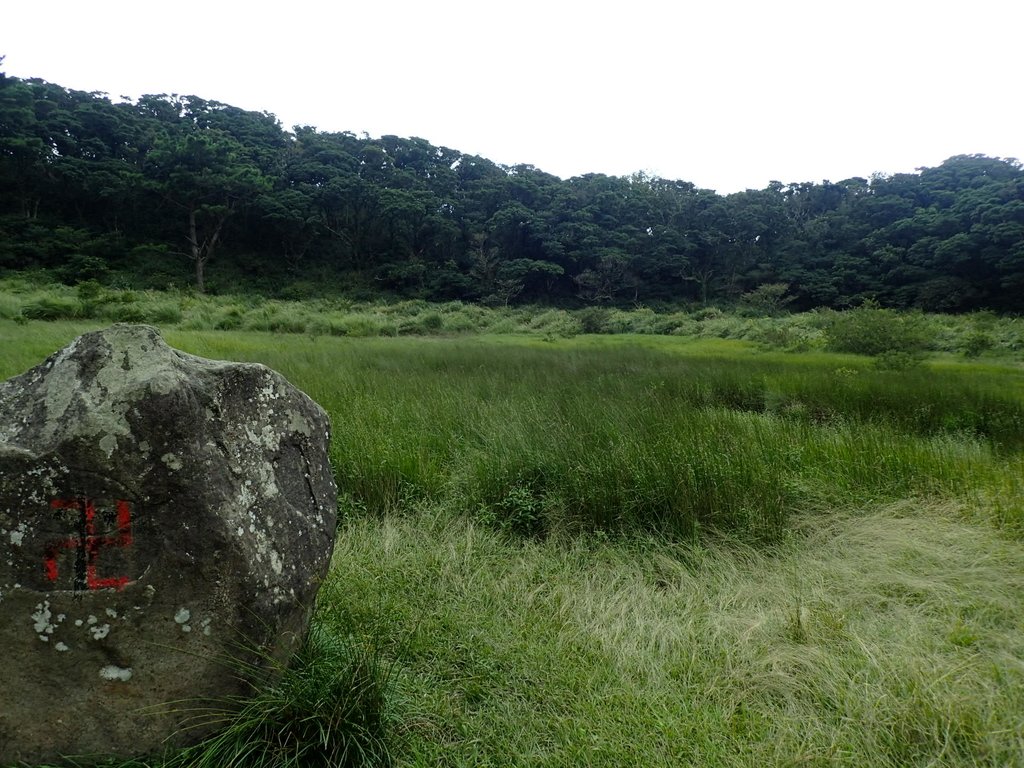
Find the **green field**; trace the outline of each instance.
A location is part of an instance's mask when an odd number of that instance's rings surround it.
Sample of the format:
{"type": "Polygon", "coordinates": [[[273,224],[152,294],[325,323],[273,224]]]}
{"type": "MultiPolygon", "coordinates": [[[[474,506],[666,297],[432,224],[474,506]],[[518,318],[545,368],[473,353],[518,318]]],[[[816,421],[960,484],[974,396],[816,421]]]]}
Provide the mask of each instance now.
{"type": "MultiPolygon", "coordinates": [[[[231,766],[222,749],[257,745],[237,766],[253,766],[269,730],[311,750],[294,765],[317,765],[318,744],[393,765],[1024,766],[1024,373],[1018,353],[997,346],[1014,329],[1003,321],[974,318],[958,338],[986,330],[998,353],[967,357],[949,352],[892,371],[863,356],[826,352],[823,343],[791,354],[747,338],[689,335],[582,335],[535,328],[533,333],[443,336],[305,333],[164,329],[172,346],[207,357],[263,362],[280,371],[324,406],[334,422],[331,456],[341,494],[341,523],[333,573],[322,594],[306,663],[236,721],[235,735],[175,763],[231,766]]],[[[25,321],[0,320],[0,379],[22,372],[87,328],[106,323],[25,321]]],[[[797,319],[764,327],[813,330],[814,323],[797,319]]],[[[265,765],[286,764],[280,752],[265,765]]]]}

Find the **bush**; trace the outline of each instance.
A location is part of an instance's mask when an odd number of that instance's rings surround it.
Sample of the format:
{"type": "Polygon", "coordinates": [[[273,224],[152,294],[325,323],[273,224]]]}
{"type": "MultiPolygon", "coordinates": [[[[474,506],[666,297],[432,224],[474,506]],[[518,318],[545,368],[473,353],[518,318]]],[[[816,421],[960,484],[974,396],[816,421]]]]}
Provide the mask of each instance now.
{"type": "Polygon", "coordinates": [[[79,253],[71,255],[65,265],[55,270],[61,282],[70,285],[74,285],[82,282],[97,281],[103,280],[108,276],[109,270],[105,261],[98,257],[79,253]]]}
{"type": "Polygon", "coordinates": [[[898,313],[892,310],[883,309],[872,303],[865,303],[862,307],[832,314],[826,327],[827,342],[826,347],[829,351],[876,356],[903,353],[909,357],[922,357],[927,347],[927,331],[925,317],[919,313],[898,313]]]}
{"type": "Polygon", "coordinates": [[[977,357],[994,346],[994,340],[988,332],[978,330],[972,333],[964,340],[963,347],[963,354],[967,357],[973,358],[977,357]]]}
{"type": "Polygon", "coordinates": [[[695,312],[694,315],[695,319],[702,321],[716,319],[722,317],[724,313],[719,308],[712,306],[705,307],[695,312]]]}
{"type": "Polygon", "coordinates": [[[542,332],[549,337],[555,337],[559,336],[569,338],[574,337],[583,331],[583,325],[579,320],[563,310],[548,310],[534,317],[528,324],[529,330],[542,332]]]}
{"type": "Polygon", "coordinates": [[[150,322],[160,324],[177,324],[181,322],[183,318],[183,313],[180,304],[175,301],[163,301],[161,302],[156,302],[149,307],[146,312],[146,322],[150,322]]]}
{"type": "Polygon", "coordinates": [[[767,283],[759,286],[755,289],[742,295],[742,304],[759,315],[774,315],[779,313],[785,306],[793,301],[794,297],[788,295],[789,283],[767,283]]]}
{"type": "Polygon", "coordinates": [[[607,332],[607,325],[609,318],[610,310],[604,307],[587,307],[575,312],[576,319],[580,322],[583,334],[601,334],[607,332]]]}
{"type": "Polygon", "coordinates": [[[23,306],[21,313],[23,317],[35,320],[68,320],[85,318],[87,314],[81,301],[75,298],[59,296],[43,296],[23,306]]]}
{"type": "Polygon", "coordinates": [[[753,340],[763,348],[781,350],[789,352],[804,352],[813,348],[815,340],[814,332],[799,326],[788,324],[772,324],[757,329],[753,334],[753,340]]]}
{"type": "Polygon", "coordinates": [[[116,322],[127,323],[136,323],[149,322],[150,320],[145,310],[140,306],[136,304],[115,304],[108,313],[109,318],[116,322]]]}
{"type": "Polygon", "coordinates": [[[438,311],[428,311],[420,314],[416,314],[410,318],[400,323],[397,331],[399,335],[429,335],[438,333],[444,328],[444,318],[438,311]]]}

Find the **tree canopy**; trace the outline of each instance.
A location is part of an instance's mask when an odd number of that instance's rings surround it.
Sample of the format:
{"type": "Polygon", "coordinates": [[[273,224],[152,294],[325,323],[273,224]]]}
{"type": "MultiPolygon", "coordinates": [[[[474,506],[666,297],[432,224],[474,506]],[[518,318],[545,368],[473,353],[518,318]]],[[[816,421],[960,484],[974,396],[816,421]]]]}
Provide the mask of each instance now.
{"type": "Polygon", "coordinates": [[[490,302],[608,303],[665,301],[716,302],[754,295],[775,305],[844,307],[871,300],[885,306],[950,311],[1024,309],[1024,170],[1017,160],[965,154],[916,172],[818,183],[774,181],[764,189],[723,195],[690,184],[639,173],[623,178],[594,173],[563,180],[530,165],[505,166],[418,138],[322,132],[304,125],[287,132],[271,113],[249,111],[194,96],[146,95],[133,102],[0,74],[0,270],[47,269],[66,281],[120,279],[143,287],[194,282],[199,290],[243,286],[268,293],[346,291],[490,302]]]}

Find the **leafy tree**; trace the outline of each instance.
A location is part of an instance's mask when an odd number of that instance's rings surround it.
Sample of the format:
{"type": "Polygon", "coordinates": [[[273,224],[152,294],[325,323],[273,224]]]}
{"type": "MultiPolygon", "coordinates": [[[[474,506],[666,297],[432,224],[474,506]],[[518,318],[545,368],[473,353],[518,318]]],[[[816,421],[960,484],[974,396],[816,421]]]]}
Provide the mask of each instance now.
{"type": "Polygon", "coordinates": [[[685,182],[636,173],[626,177],[588,174],[563,181],[530,165],[505,166],[418,138],[320,132],[306,125],[284,132],[276,117],[193,96],[146,95],[132,103],[0,73],[0,266],[7,269],[45,267],[64,279],[119,277],[144,283],[182,279],[166,256],[183,244],[199,290],[206,289],[208,267],[222,275],[260,281],[267,291],[294,278],[327,289],[333,282],[430,298],[611,304],[632,301],[739,301],[774,312],[791,299],[794,307],[855,307],[868,300],[890,307],[967,311],[985,308],[1019,312],[1024,306],[1024,171],[1017,160],[963,154],[916,172],[818,183],[773,181],[764,189],[723,196],[685,182]]]}
{"type": "Polygon", "coordinates": [[[194,265],[197,290],[201,293],[205,291],[205,268],[217,249],[229,217],[270,187],[267,180],[253,164],[239,159],[244,153],[237,141],[215,129],[185,131],[179,135],[171,135],[158,142],[151,152],[147,172],[154,188],[163,199],[181,211],[187,225],[185,239],[189,247],[188,255],[194,265]]]}

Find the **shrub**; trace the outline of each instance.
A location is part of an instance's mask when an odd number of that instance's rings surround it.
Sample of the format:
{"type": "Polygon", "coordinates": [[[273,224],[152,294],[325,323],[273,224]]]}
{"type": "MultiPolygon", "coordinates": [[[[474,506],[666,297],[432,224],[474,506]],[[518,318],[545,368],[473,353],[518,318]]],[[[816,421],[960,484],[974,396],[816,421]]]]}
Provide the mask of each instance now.
{"type": "Polygon", "coordinates": [[[794,328],[788,326],[772,325],[757,330],[754,334],[754,341],[764,348],[791,351],[806,351],[809,347],[800,336],[796,333],[794,328]]]}
{"type": "Polygon", "coordinates": [[[707,320],[716,319],[722,317],[724,313],[718,308],[713,306],[709,306],[696,311],[693,316],[698,320],[707,320]]]}
{"type": "Polygon", "coordinates": [[[102,280],[107,277],[109,270],[105,261],[98,257],[79,253],[71,255],[65,265],[56,270],[61,282],[71,285],[83,282],[102,280]]]}
{"type": "Polygon", "coordinates": [[[81,301],[75,298],[59,296],[43,296],[22,307],[21,313],[23,317],[35,320],[60,320],[81,319],[86,317],[85,308],[81,301]]]}
{"type": "Polygon", "coordinates": [[[880,308],[875,303],[866,303],[861,307],[832,315],[826,329],[827,342],[826,346],[830,351],[875,356],[904,352],[907,357],[922,356],[927,346],[925,318],[919,313],[902,313],[880,308]]]}
{"type": "Polygon", "coordinates": [[[159,324],[176,324],[181,322],[183,317],[183,312],[179,303],[175,301],[163,301],[152,304],[146,311],[146,321],[159,324]]]}
{"type": "Polygon", "coordinates": [[[977,357],[994,346],[994,340],[988,332],[979,330],[970,334],[963,342],[963,354],[967,357],[977,357]]]}
{"type": "Polygon", "coordinates": [[[107,314],[110,318],[116,322],[131,323],[137,323],[146,322],[150,320],[145,310],[140,306],[136,304],[115,304],[107,314]]]}
{"type": "Polygon", "coordinates": [[[583,329],[583,325],[579,320],[563,310],[548,310],[536,316],[529,322],[528,326],[531,331],[540,331],[551,337],[558,336],[570,338],[579,334],[583,329]]]}
{"type": "Polygon", "coordinates": [[[444,326],[444,319],[440,313],[436,311],[428,311],[420,314],[416,314],[400,323],[397,330],[399,335],[428,335],[440,332],[444,326]]]}
{"type": "Polygon", "coordinates": [[[587,307],[575,312],[575,317],[580,323],[583,333],[588,334],[597,334],[606,333],[610,310],[604,307],[587,307]]]}
{"type": "Polygon", "coordinates": [[[756,313],[761,314],[774,315],[779,313],[785,306],[793,301],[794,297],[787,295],[789,283],[766,283],[742,295],[742,301],[744,305],[756,313]]]}
{"type": "Polygon", "coordinates": [[[542,496],[528,483],[516,482],[508,488],[504,496],[495,503],[481,506],[475,516],[483,523],[504,533],[517,536],[540,538],[547,533],[544,511],[545,502],[542,496]]]}

